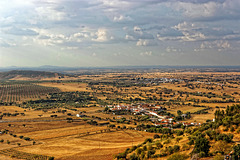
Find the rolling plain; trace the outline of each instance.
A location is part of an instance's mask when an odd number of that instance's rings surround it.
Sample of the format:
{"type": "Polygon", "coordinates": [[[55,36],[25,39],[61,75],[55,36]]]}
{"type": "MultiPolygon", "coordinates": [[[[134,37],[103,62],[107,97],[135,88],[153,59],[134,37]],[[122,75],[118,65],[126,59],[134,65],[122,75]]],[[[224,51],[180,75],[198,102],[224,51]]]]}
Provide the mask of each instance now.
{"type": "MultiPolygon", "coordinates": [[[[184,69],[156,70],[104,70],[96,72],[86,73],[72,72],[72,74],[59,74],[55,73],[51,76],[41,73],[29,76],[26,71],[18,72],[18,75],[8,72],[8,77],[3,76],[0,85],[0,141],[0,159],[38,159],[77,160],[81,159],[98,160],[119,159],[123,158],[132,159],[136,156],[140,159],[167,159],[176,154],[184,154],[188,160],[194,152],[194,144],[190,143],[192,137],[197,135],[196,131],[207,125],[212,125],[217,121],[215,112],[228,110],[229,106],[238,105],[240,101],[240,72],[233,70],[221,71],[214,69],[184,69]],[[159,116],[155,116],[148,113],[155,113],[159,116]]],[[[224,125],[224,121],[215,130],[218,134],[233,135],[232,139],[226,142],[228,146],[221,150],[215,145],[225,140],[212,138],[205,133],[210,146],[207,154],[198,157],[200,158],[210,159],[228,154],[239,141],[239,133],[240,129],[236,123],[229,125],[224,125]]]]}

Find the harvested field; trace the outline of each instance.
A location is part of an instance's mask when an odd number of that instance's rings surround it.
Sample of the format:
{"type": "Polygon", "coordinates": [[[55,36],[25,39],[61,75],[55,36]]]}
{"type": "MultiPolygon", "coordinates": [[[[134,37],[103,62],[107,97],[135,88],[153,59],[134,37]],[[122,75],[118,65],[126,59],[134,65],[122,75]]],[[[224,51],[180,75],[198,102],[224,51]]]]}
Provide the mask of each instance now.
{"type": "Polygon", "coordinates": [[[40,140],[42,144],[37,145],[33,148],[30,146],[18,148],[19,152],[20,151],[26,152],[34,154],[41,152],[44,155],[50,155],[55,157],[60,160],[71,159],[81,159],[85,157],[87,159],[113,159],[114,154],[121,152],[127,148],[140,143],[146,139],[153,136],[153,134],[143,132],[128,130],[124,131],[120,130],[119,131],[115,130],[111,130],[111,132],[106,132],[100,133],[99,129],[104,129],[97,127],[87,129],[89,133],[80,134],[80,132],[84,130],[84,128],[74,131],[74,128],[70,129],[71,128],[66,128],[58,130],[52,130],[44,131],[43,133],[39,132],[30,133],[27,135],[34,137],[38,141],[40,140]],[[40,138],[44,136],[43,140],[40,138]],[[50,136],[46,137],[49,133],[50,136]]]}
{"type": "Polygon", "coordinates": [[[87,84],[85,83],[53,83],[55,82],[51,83],[50,82],[46,83],[39,83],[38,85],[44,86],[47,87],[54,87],[58,88],[63,92],[79,91],[88,91],[87,88],[87,84]]]}

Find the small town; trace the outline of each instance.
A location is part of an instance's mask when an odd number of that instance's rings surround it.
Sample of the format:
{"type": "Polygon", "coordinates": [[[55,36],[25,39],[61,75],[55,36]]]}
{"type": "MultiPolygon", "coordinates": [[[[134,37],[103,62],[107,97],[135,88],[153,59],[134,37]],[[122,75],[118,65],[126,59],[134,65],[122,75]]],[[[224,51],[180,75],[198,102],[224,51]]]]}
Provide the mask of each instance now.
{"type": "MultiPolygon", "coordinates": [[[[167,115],[159,115],[158,112],[164,111],[168,110],[167,109],[158,105],[144,104],[134,104],[132,105],[114,105],[116,106],[109,105],[107,106],[112,113],[112,114],[116,115],[120,115],[126,113],[130,113],[134,115],[139,115],[146,116],[146,115],[150,117],[152,123],[156,126],[160,126],[167,127],[172,129],[174,125],[179,125],[179,124],[187,127],[190,126],[200,126],[201,124],[202,123],[190,122],[186,122],[176,121],[175,118],[167,115]]],[[[183,120],[187,118],[187,114],[182,114],[180,115],[183,119],[183,120]]]]}

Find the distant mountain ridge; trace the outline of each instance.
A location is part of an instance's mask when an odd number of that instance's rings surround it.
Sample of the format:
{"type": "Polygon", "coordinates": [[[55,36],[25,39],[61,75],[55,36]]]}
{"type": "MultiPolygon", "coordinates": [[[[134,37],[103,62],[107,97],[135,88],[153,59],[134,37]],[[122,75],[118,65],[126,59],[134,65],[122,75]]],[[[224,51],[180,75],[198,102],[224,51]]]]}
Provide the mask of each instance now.
{"type": "Polygon", "coordinates": [[[0,72],[0,79],[4,80],[11,79],[18,77],[33,78],[51,78],[55,77],[64,76],[63,74],[51,72],[40,71],[24,70],[11,70],[13,71],[4,72],[0,72]]]}
{"type": "Polygon", "coordinates": [[[43,65],[45,66],[33,67],[24,67],[14,66],[4,67],[0,67],[0,72],[5,72],[14,70],[37,71],[53,72],[64,73],[71,73],[67,71],[89,70],[104,70],[109,69],[120,70],[139,69],[199,69],[205,71],[203,70],[209,69],[213,69],[217,71],[235,71],[239,72],[240,70],[240,65],[238,66],[183,66],[163,65],[153,65],[133,66],[112,66],[92,67],[73,67],[59,66],[43,65]]]}

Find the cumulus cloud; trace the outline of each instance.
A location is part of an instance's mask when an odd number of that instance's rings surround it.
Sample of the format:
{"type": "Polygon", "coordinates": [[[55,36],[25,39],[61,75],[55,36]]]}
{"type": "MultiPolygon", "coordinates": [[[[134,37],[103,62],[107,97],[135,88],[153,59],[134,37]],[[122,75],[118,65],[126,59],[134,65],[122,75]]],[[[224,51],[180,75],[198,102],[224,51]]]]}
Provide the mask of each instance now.
{"type": "Polygon", "coordinates": [[[206,39],[206,36],[198,30],[201,28],[202,28],[200,24],[188,23],[185,21],[182,23],[177,24],[179,25],[174,26],[174,29],[176,29],[180,31],[181,31],[184,36],[183,36],[180,38],[184,41],[193,41],[202,40],[206,39]]]}
{"type": "Polygon", "coordinates": [[[121,22],[132,21],[132,18],[128,16],[118,15],[120,16],[114,16],[113,19],[114,22],[121,22]]]}
{"type": "Polygon", "coordinates": [[[198,52],[199,51],[203,51],[207,49],[215,50],[220,51],[226,50],[231,48],[231,46],[229,42],[225,40],[215,40],[217,41],[208,42],[210,41],[202,42],[199,48],[194,49],[194,51],[198,52]]]}
{"type": "Polygon", "coordinates": [[[33,42],[37,43],[41,45],[48,46],[54,46],[59,44],[63,44],[64,42],[68,41],[69,37],[68,37],[63,34],[51,33],[48,31],[43,29],[39,30],[40,29],[36,29],[34,30],[38,30],[39,36],[33,38],[33,42]]]}
{"type": "MultiPolygon", "coordinates": [[[[54,48],[57,52],[62,52],[67,51],[66,54],[86,52],[93,56],[96,52],[99,59],[102,56],[106,57],[110,54],[115,55],[120,49],[123,53],[119,57],[130,54],[134,58],[136,52],[145,56],[153,57],[152,52],[159,51],[163,51],[163,54],[180,52],[183,54],[191,55],[190,51],[197,51],[214,53],[218,51],[225,52],[237,52],[240,40],[240,31],[239,27],[240,11],[240,0],[142,0],[138,1],[134,0],[75,0],[71,1],[63,0],[43,0],[45,1],[34,0],[22,1],[18,0],[4,1],[0,1],[0,23],[1,27],[0,34],[0,46],[5,49],[12,48],[13,54],[21,53],[26,51],[26,45],[36,46],[45,51],[46,55],[52,53],[54,48]],[[182,46],[186,47],[186,53],[182,53],[181,49],[175,46],[182,46]],[[153,51],[145,52],[146,48],[153,51]],[[88,50],[91,46],[91,51],[88,50]]],[[[181,61],[186,63],[186,60],[181,61]]]]}
{"type": "Polygon", "coordinates": [[[144,32],[142,28],[138,26],[134,26],[133,29],[127,30],[127,35],[125,37],[126,40],[132,40],[147,39],[154,39],[154,36],[152,34],[145,31],[144,32]]]}
{"type": "Polygon", "coordinates": [[[126,40],[133,40],[131,41],[136,40],[133,36],[127,34],[125,37],[126,40]]]}
{"type": "Polygon", "coordinates": [[[181,49],[178,49],[174,47],[169,46],[164,50],[169,53],[176,52],[181,52],[181,49]]]}
{"type": "Polygon", "coordinates": [[[37,13],[41,20],[42,19],[54,21],[61,21],[67,19],[67,16],[65,12],[63,12],[59,11],[52,7],[39,7],[35,9],[37,13]]]}
{"type": "Polygon", "coordinates": [[[97,38],[93,38],[92,40],[98,42],[105,42],[111,40],[115,39],[114,38],[114,37],[110,35],[108,31],[105,29],[97,29],[99,30],[95,33],[96,37],[97,38]]]}
{"type": "Polygon", "coordinates": [[[76,50],[80,48],[78,47],[71,47],[67,46],[69,47],[62,47],[61,50],[76,50]]]}
{"type": "Polygon", "coordinates": [[[152,51],[148,51],[144,52],[141,52],[140,55],[143,56],[152,56],[152,51]]]}
{"type": "Polygon", "coordinates": [[[155,41],[147,40],[139,39],[136,44],[136,46],[151,46],[156,45],[156,42],[155,41]]]}
{"type": "Polygon", "coordinates": [[[240,3],[238,0],[223,0],[219,1],[207,0],[202,1],[198,0],[193,1],[189,0],[190,1],[182,1],[171,3],[169,3],[169,6],[176,9],[181,12],[182,12],[185,17],[190,18],[195,20],[208,21],[215,21],[227,19],[239,19],[240,13],[239,11],[240,3]]]}

